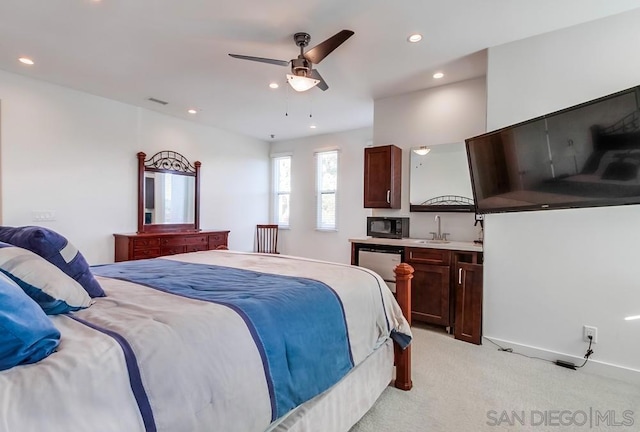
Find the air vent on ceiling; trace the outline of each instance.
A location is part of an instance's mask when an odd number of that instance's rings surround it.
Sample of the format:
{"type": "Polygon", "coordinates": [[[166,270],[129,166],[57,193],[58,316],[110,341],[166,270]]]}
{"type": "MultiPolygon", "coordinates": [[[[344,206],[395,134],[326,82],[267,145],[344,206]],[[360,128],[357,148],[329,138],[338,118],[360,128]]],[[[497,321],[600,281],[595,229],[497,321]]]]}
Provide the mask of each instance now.
{"type": "Polygon", "coordinates": [[[162,105],[167,105],[168,103],[168,102],[151,97],[149,97],[148,100],[162,105]]]}

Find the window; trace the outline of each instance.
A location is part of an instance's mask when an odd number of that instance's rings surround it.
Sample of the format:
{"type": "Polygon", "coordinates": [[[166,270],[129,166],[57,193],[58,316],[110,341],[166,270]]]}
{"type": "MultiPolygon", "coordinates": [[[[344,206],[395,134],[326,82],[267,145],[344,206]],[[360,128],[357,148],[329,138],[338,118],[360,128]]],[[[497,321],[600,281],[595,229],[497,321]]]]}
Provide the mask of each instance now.
{"type": "Polygon", "coordinates": [[[316,153],[316,211],[317,219],[316,228],[320,230],[336,230],[337,201],[336,197],[337,189],[338,161],[338,150],[326,151],[316,153]]]}
{"type": "Polygon", "coordinates": [[[281,227],[285,228],[289,228],[290,214],[291,176],[291,155],[272,156],[273,190],[273,222],[281,227]]]}

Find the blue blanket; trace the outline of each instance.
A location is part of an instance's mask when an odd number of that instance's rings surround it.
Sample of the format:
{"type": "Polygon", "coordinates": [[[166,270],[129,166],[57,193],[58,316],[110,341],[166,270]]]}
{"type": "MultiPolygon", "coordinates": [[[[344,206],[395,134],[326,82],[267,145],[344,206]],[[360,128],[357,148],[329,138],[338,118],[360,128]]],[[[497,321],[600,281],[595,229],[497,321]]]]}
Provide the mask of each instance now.
{"type": "Polygon", "coordinates": [[[180,296],[216,303],[230,307],[243,318],[251,333],[261,355],[271,398],[272,412],[272,422],[293,408],[327,389],[341,379],[353,366],[343,307],[336,293],[328,285],[315,280],[271,274],[219,266],[188,263],[159,259],[118,263],[91,268],[94,274],[133,282],[180,296]]]}

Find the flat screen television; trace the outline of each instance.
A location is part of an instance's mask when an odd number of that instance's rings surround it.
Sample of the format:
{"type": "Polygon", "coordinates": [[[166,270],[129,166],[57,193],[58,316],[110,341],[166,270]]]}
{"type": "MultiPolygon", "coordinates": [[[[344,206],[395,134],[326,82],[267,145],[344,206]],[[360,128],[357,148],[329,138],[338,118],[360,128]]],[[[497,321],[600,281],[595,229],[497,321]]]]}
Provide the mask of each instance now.
{"type": "Polygon", "coordinates": [[[640,204],[640,85],[620,92],[465,140],[476,210],[480,214],[500,212],[640,204]]]}

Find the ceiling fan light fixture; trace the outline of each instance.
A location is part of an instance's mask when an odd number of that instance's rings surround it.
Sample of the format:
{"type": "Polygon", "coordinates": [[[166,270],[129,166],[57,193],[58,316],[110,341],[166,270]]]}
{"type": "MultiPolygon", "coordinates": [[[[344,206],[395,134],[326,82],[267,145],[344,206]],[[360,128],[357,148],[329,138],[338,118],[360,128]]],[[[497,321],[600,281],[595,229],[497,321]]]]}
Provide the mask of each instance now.
{"type": "Polygon", "coordinates": [[[302,92],[309,90],[321,82],[316,79],[303,76],[298,76],[290,74],[286,74],[287,81],[295,91],[302,92]]]}
{"type": "Polygon", "coordinates": [[[431,149],[426,146],[421,146],[417,148],[412,149],[414,150],[412,151],[418,155],[423,156],[424,156],[429,153],[431,149]]]}

